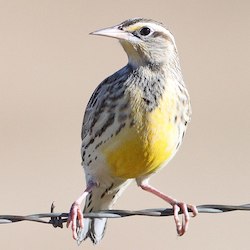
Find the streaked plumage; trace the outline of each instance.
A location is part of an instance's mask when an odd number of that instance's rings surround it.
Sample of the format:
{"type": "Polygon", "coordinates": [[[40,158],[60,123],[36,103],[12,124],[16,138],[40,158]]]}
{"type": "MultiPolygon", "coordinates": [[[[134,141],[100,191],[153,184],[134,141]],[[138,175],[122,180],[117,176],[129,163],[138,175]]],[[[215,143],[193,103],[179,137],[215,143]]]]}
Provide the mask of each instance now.
{"type": "MultiPolygon", "coordinates": [[[[134,179],[141,188],[158,196],[170,203],[174,208],[178,234],[182,235],[186,231],[188,223],[187,206],[165,195],[148,185],[149,177],[167,164],[177,151],[183,139],[187,124],[190,120],[191,110],[189,96],[182,78],[174,37],[162,24],[148,19],[136,18],[127,20],[119,25],[92,33],[93,34],[118,38],[128,57],[128,64],[123,68],[104,80],[93,93],[86,108],[82,129],[82,163],[86,177],[87,189],[83,194],[72,206],[68,224],[72,223],[73,235],[80,242],[88,237],[95,243],[99,242],[103,236],[106,223],[106,219],[85,219],[83,229],[79,228],[77,238],[75,230],[77,216],[82,223],[80,208],[81,201],[86,197],[84,212],[88,212],[111,208],[130,182],[134,179]],[[185,223],[181,225],[177,215],[180,208],[185,212],[185,223]]],[[[189,206],[195,215],[197,211],[194,206],[189,206]]]]}

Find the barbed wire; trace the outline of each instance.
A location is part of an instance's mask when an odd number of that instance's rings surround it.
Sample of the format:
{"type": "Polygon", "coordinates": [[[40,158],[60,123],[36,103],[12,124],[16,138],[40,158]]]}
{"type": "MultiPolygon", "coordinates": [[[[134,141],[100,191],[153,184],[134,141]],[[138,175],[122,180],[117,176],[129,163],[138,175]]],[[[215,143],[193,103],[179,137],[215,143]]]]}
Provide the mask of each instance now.
{"type": "MultiPolygon", "coordinates": [[[[58,227],[63,228],[63,223],[67,222],[68,213],[54,213],[54,209],[55,207],[53,202],[51,208],[51,213],[44,213],[28,215],[24,216],[16,215],[0,215],[0,224],[5,224],[18,222],[23,221],[28,221],[41,223],[48,224],[52,224],[55,228],[58,227]]],[[[148,209],[132,211],[130,210],[102,210],[97,212],[85,213],[82,215],[86,218],[121,218],[131,216],[153,216],[157,217],[164,216],[173,216],[173,210],[170,208],[155,208],[153,209],[148,209]]],[[[198,213],[221,213],[235,211],[250,211],[250,204],[240,205],[222,205],[210,204],[212,205],[206,204],[208,205],[201,205],[197,206],[198,213]]]]}

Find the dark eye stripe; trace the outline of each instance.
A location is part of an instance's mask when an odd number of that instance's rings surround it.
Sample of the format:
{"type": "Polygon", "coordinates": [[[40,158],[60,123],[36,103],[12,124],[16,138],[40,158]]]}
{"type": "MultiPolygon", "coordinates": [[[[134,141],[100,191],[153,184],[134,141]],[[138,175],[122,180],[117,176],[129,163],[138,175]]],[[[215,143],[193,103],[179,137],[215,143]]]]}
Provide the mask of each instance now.
{"type": "Polygon", "coordinates": [[[151,35],[155,38],[156,37],[161,37],[167,40],[171,40],[165,33],[157,31],[156,31],[151,35]]]}

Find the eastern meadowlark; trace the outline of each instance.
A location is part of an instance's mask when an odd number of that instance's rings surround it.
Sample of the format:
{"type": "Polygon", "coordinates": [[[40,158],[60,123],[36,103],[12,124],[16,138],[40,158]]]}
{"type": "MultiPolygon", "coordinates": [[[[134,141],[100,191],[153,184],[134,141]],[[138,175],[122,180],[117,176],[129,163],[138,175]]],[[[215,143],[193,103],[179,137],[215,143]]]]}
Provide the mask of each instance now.
{"type": "Polygon", "coordinates": [[[152,175],[165,166],[176,153],[183,140],[187,125],[190,120],[191,110],[189,96],[182,77],[176,45],[173,35],[160,23],[149,19],[139,18],[127,20],[116,26],[96,31],[90,34],[117,38],[128,56],[128,64],[117,72],[107,78],[96,88],[87,105],[82,126],[82,145],[81,149],[82,157],[82,164],[86,178],[86,189],[80,197],[72,204],[67,225],[72,227],[73,238],[80,242],[89,237],[96,245],[103,237],[107,219],[103,218],[85,219],[83,224],[83,217],[80,205],[86,198],[84,212],[98,211],[105,209],[111,209],[126,187],[135,179],[139,187],[161,198],[172,205],[178,235],[182,235],[187,231],[189,220],[188,207],[194,216],[198,213],[195,206],[188,205],[162,193],[147,183],[152,175]],[[178,215],[181,210],[184,217],[181,221],[178,215]]]}

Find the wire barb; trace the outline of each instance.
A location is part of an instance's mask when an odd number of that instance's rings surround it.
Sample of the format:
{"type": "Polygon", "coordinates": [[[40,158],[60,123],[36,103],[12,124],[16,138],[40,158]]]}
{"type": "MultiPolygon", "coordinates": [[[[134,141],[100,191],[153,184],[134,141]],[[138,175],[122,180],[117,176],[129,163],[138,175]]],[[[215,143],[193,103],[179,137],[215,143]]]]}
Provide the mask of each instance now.
{"type": "MultiPolygon", "coordinates": [[[[57,217],[51,216],[51,218],[49,222],[51,224],[56,228],[57,227],[63,228],[63,223],[64,221],[61,216],[55,216],[57,217]]],[[[51,210],[51,214],[54,214],[54,210],[55,208],[54,201],[51,205],[51,209],[49,210],[51,210]]]]}
{"type": "MultiPolygon", "coordinates": [[[[26,221],[37,222],[47,224],[52,224],[54,228],[58,227],[63,228],[63,223],[67,223],[68,213],[54,213],[55,206],[53,201],[50,209],[50,213],[46,213],[34,214],[25,216],[13,215],[0,215],[0,224],[15,223],[15,222],[26,221]]],[[[157,217],[162,216],[172,216],[174,211],[170,208],[156,208],[154,209],[147,209],[134,211],[128,210],[104,210],[96,212],[86,213],[82,214],[86,218],[121,218],[131,216],[153,216],[157,217]]],[[[233,205],[224,205],[209,204],[205,205],[201,205],[197,206],[198,213],[221,213],[235,211],[250,211],[250,204],[241,205],[237,206],[233,205]]]]}

